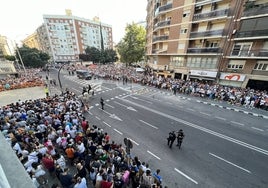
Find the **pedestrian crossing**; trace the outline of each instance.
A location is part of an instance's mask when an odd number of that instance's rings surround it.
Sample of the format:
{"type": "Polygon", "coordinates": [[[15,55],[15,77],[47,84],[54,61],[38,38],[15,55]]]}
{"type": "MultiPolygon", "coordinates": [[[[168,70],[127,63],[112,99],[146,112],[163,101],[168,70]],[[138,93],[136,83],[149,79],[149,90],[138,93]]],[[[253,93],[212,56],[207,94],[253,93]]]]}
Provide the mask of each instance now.
{"type": "Polygon", "coordinates": [[[64,79],[65,78],[78,84],[82,86],[79,86],[79,90],[80,88],[82,92],[83,88],[84,87],[88,87],[89,83],[91,87],[94,92],[101,92],[102,90],[102,85],[101,87],[102,82],[98,80],[99,81],[95,82],[97,80],[87,80],[79,79],[78,77],[74,76],[64,75],[64,79]]]}

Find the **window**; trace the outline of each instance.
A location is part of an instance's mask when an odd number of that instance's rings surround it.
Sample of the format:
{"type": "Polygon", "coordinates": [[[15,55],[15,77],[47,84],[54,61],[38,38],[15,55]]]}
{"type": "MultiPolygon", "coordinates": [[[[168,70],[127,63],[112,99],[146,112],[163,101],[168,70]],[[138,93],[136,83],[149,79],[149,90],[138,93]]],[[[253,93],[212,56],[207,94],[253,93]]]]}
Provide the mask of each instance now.
{"type": "Polygon", "coordinates": [[[183,28],[185,29],[181,29],[180,32],[182,34],[183,34],[187,33],[187,29],[183,28]]]}
{"type": "Polygon", "coordinates": [[[268,71],[268,63],[267,62],[263,62],[259,61],[261,62],[257,62],[254,67],[254,70],[268,71]]]}
{"type": "Polygon", "coordinates": [[[232,53],[231,55],[234,56],[248,56],[250,53],[249,54],[251,46],[253,44],[249,43],[236,43],[233,48],[232,53]]]}
{"type": "Polygon", "coordinates": [[[245,62],[244,60],[239,61],[237,60],[234,60],[230,61],[228,65],[228,69],[243,69],[244,68],[245,62]]]}
{"type": "Polygon", "coordinates": [[[181,67],[185,65],[183,65],[184,59],[183,57],[177,57],[175,56],[170,58],[171,64],[175,67],[181,67]]]}
{"type": "Polygon", "coordinates": [[[189,17],[190,13],[190,10],[187,10],[183,12],[183,17],[186,18],[184,17],[189,17]]]}

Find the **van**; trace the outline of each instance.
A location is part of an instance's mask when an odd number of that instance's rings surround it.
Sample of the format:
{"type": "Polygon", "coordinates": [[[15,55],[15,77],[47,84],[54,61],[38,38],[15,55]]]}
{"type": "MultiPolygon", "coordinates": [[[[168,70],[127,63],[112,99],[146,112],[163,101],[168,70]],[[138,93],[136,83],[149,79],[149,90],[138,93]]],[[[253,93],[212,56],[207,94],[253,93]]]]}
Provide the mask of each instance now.
{"type": "Polygon", "coordinates": [[[80,79],[91,80],[92,78],[92,74],[87,70],[77,70],[76,73],[78,78],[80,79]]]}

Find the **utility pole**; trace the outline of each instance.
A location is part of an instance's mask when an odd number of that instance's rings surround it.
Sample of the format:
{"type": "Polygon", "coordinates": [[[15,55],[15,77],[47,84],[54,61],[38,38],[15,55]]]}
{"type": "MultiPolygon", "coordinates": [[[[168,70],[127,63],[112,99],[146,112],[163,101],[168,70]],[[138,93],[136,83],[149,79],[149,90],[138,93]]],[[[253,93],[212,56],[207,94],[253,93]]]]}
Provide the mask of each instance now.
{"type": "Polygon", "coordinates": [[[24,70],[25,74],[26,76],[27,74],[24,64],[23,60],[22,60],[20,52],[17,45],[15,41],[14,40],[15,44],[15,45],[19,58],[24,70]]]}

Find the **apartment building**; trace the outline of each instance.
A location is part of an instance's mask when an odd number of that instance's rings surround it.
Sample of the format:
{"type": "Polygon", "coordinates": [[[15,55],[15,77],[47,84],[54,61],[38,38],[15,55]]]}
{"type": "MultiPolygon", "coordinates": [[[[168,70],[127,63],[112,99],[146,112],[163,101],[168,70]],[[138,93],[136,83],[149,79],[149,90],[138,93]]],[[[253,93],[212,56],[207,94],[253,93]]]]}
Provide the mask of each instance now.
{"type": "Polygon", "coordinates": [[[79,61],[79,54],[85,53],[85,49],[89,46],[90,47],[95,47],[101,50],[101,42],[103,39],[104,48],[113,48],[112,29],[110,25],[103,23],[96,17],[92,20],[87,19],[73,16],[70,10],[68,10],[65,15],[43,15],[44,22],[36,31],[38,37],[38,41],[41,50],[47,52],[51,57],[53,62],[79,61]]]}
{"type": "Polygon", "coordinates": [[[0,57],[2,57],[6,55],[11,55],[10,49],[8,45],[7,37],[5,36],[1,36],[0,34],[0,57]]]}
{"type": "Polygon", "coordinates": [[[221,70],[219,83],[225,85],[232,85],[239,86],[244,88],[246,87],[255,88],[268,91],[268,0],[256,0],[254,1],[245,1],[244,8],[242,13],[238,19],[233,22],[235,22],[235,26],[227,46],[226,47],[226,50],[223,58],[221,70]]]}
{"type": "Polygon", "coordinates": [[[23,39],[22,42],[23,44],[31,48],[35,48],[39,50],[41,50],[40,45],[38,39],[38,37],[37,32],[34,32],[34,33],[28,36],[26,37],[28,38],[23,39]]]}
{"type": "Polygon", "coordinates": [[[261,52],[262,58],[259,54],[252,57],[246,56],[236,55],[237,51],[245,51],[242,47],[238,50],[240,43],[251,43],[248,51],[253,50],[258,50],[263,52],[267,49],[265,39],[268,33],[266,28],[267,24],[262,24],[262,27],[249,28],[246,20],[256,21],[264,23],[267,17],[264,8],[268,0],[255,0],[249,7],[245,0],[148,0],[147,9],[147,16],[146,20],[147,24],[147,34],[146,38],[147,42],[146,50],[148,58],[148,64],[154,72],[161,76],[172,77],[185,80],[188,79],[210,81],[214,81],[224,85],[247,87],[253,79],[267,80],[267,71],[253,70],[257,63],[264,64],[267,60],[267,54],[261,52]],[[258,9],[262,9],[256,17],[248,12],[253,11],[254,5],[258,9]]]}

